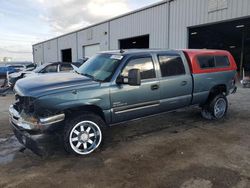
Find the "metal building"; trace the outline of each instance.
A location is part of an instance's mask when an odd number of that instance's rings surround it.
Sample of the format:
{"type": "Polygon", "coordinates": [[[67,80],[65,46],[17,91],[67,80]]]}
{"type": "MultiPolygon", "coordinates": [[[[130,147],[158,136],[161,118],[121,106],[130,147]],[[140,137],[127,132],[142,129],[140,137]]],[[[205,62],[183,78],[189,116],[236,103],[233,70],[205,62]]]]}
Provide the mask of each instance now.
{"type": "Polygon", "coordinates": [[[235,58],[238,64],[250,69],[250,32],[250,0],[166,0],[155,4],[103,22],[56,38],[33,45],[33,54],[35,63],[44,63],[58,61],[76,61],[84,57],[89,57],[99,51],[133,48],[169,48],[173,49],[180,48],[200,48],[223,49],[231,51],[235,58]]]}

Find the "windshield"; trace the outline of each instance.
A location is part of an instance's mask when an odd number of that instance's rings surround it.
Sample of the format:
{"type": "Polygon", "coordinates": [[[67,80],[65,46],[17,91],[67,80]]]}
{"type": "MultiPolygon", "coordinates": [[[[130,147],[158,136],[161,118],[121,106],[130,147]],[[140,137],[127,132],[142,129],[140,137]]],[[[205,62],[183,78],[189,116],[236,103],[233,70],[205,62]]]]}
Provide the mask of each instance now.
{"type": "Polygon", "coordinates": [[[91,78],[98,81],[109,82],[112,77],[121,60],[123,57],[119,55],[103,54],[99,54],[95,56],[86,61],[82,66],[81,65],[77,71],[78,72],[83,75],[91,78]]]}

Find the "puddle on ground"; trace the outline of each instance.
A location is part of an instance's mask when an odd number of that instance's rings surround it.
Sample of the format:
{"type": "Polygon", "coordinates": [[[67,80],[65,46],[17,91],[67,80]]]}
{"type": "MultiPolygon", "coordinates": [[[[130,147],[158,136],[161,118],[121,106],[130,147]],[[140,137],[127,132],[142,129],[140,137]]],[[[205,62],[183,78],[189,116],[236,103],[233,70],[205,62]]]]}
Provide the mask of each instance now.
{"type": "Polygon", "coordinates": [[[13,136],[9,138],[0,138],[0,165],[4,165],[9,163],[12,162],[16,154],[22,147],[22,146],[14,136],[13,136]]]}

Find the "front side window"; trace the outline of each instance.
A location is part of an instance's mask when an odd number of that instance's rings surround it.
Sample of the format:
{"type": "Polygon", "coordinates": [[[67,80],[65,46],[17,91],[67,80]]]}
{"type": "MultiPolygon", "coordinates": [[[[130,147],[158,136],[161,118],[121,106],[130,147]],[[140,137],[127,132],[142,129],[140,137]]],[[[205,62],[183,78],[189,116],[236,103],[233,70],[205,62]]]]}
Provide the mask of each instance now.
{"type": "Polygon", "coordinates": [[[138,69],[140,70],[141,78],[142,80],[147,79],[157,78],[156,77],[155,71],[154,67],[153,62],[151,57],[146,57],[148,58],[138,58],[130,60],[124,68],[121,75],[125,77],[129,76],[128,75],[129,70],[134,69],[138,69]]]}
{"type": "Polygon", "coordinates": [[[184,75],[185,73],[185,68],[181,57],[179,57],[181,56],[177,54],[175,55],[159,55],[158,58],[160,65],[160,66],[162,77],[167,77],[171,76],[184,75]]]}
{"type": "Polygon", "coordinates": [[[201,69],[204,69],[215,68],[215,61],[214,56],[200,56],[196,59],[198,59],[198,63],[201,69]]]}

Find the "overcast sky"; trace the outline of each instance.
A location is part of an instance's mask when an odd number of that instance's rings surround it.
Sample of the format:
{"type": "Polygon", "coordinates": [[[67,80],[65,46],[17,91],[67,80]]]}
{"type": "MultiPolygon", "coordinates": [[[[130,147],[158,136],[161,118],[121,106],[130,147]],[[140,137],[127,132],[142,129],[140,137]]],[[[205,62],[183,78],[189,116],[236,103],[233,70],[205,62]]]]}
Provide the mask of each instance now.
{"type": "Polygon", "coordinates": [[[15,60],[25,60],[32,61],[32,44],[81,28],[130,11],[146,6],[161,0],[142,0],[138,1],[134,0],[0,0],[0,58],[5,57],[11,57],[15,60]]]}

